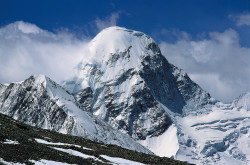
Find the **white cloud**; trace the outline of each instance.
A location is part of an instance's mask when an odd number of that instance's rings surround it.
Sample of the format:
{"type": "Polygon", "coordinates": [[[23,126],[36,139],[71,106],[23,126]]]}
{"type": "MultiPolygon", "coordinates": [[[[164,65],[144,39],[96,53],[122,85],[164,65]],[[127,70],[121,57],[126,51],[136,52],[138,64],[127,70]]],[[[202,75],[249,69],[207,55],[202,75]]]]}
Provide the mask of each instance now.
{"type": "Polygon", "coordinates": [[[42,30],[40,28],[33,24],[27,23],[22,22],[24,21],[17,21],[16,23],[16,27],[21,31],[24,33],[28,33],[27,34],[31,33],[36,34],[42,32],[42,30]]]}
{"type": "Polygon", "coordinates": [[[86,54],[84,53],[86,49],[86,45],[87,41],[77,39],[75,36],[69,33],[65,32],[52,33],[41,29],[35,25],[19,21],[0,28],[0,83],[6,83],[23,80],[34,74],[44,74],[59,82],[64,79],[68,76],[71,75],[74,70],[73,69],[86,54]]]}
{"type": "MultiPolygon", "coordinates": [[[[0,28],[0,83],[7,83],[17,81],[21,81],[33,74],[38,75],[43,73],[59,83],[71,76],[75,68],[83,58],[88,58],[87,45],[90,39],[82,37],[76,36],[76,33],[63,28],[57,29],[56,33],[50,32],[42,29],[33,24],[21,21],[18,21],[0,28]]],[[[98,32],[103,29],[110,26],[116,25],[121,12],[118,11],[113,13],[104,19],[97,18],[94,22],[90,22],[92,31],[96,33],[95,29],[98,29],[98,32]]]]}
{"type": "MultiPolygon", "coordinates": [[[[216,98],[224,101],[228,101],[234,98],[241,93],[250,90],[250,48],[246,47],[242,47],[239,43],[239,37],[237,32],[230,28],[222,33],[214,32],[208,34],[209,38],[197,40],[192,40],[190,34],[183,32],[178,36],[178,39],[175,43],[161,42],[160,45],[162,52],[170,62],[182,68],[189,73],[191,78],[209,92],[216,98]]],[[[34,74],[44,74],[59,82],[68,78],[74,72],[73,68],[84,58],[89,58],[86,52],[88,40],[80,39],[73,34],[66,31],[60,31],[54,33],[41,29],[35,25],[20,21],[0,28],[0,83],[6,83],[23,80],[34,74]]],[[[104,28],[108,23],[115,24],[119,16],[111,16],[111,17],[104,20],[99,20],[98,28],[104,28]]]]}
{"type": "Polygon", "coordinates": [[[174,43],[161,42],[160,45],[162,52],[170,62],[174,64],[188,72],[191,78],[200,85],[206,90],[211,93],[213,97],[223,101],[229,101],[233,99],[242,93],[250,90],[250,48],[246,47],[242,47],[239,43],[239,37],[237,32],[232,29],[228,29],[221,33],[217,32],[209,33],[209,37],[207,39],[195,40],[191,40],[186,38],[180,39],[174,43]]]}
{"type": "Polygon", "coordinates": [[[250,14],[248,13],[242,13],[244,14],[234,15],[230,15],[229,17],[235,21],[237,26],[244,26],[242,25],[250,26],[250,14]]]}
{"type": "Polygon", "coordinates": [[[122,12],[115,12],[113,13],[104,19],[103,20],[99,18],[96,18],[95,23],[95,24],[99,31],[100,31],[105,28],[112,26],[115,26],[116,25],[118,20],[120,16],[120,13],[122,12]]]}

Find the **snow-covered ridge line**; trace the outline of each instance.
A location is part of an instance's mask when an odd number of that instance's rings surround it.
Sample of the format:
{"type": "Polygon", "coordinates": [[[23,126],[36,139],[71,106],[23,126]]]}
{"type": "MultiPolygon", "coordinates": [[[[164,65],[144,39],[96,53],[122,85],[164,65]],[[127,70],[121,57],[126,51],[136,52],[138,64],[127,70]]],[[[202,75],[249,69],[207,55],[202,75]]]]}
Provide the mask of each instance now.
{"type": "Polygon", "coordinates": [[[241,95],[236,99],[233,101],[232,100],[232,105],[235,106],[245,109],[250,110],[250,92],[247,92],[241,95]]]}
{"type": "Polygon", "coordinates": [[[133,139],[127,135],[123,134],[119,131],[112,128],[104,122],[96,118],[79,108],[79,106],[75,102],[75,98],[62,87],[44,75],[40,75],[38,76],[32,76],[20,84],[13,83],[3,90],[0,96],[0,103],[2,103],[0,112],[10,116],[18,120],[23,121],[28,124],[42,128],[53,130],[66,134],[70,134],[110,144],[119,145],[132,150],[136,150],[147,153],[153,153],[139,144],[133,139]]]}

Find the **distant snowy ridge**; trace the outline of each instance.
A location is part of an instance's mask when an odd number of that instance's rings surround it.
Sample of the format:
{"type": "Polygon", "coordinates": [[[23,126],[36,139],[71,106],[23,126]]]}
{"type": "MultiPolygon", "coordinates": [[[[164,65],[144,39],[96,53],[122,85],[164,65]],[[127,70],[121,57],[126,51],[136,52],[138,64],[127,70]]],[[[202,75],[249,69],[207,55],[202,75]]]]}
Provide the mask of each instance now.
{"type": "Polygon", "coordinates": [[[231,103],[233,104],[231,105],[239,107],[249,110],[250,110],[250,92],[246,92],[248,93],[245,93],[241,95],[231,103]]]}

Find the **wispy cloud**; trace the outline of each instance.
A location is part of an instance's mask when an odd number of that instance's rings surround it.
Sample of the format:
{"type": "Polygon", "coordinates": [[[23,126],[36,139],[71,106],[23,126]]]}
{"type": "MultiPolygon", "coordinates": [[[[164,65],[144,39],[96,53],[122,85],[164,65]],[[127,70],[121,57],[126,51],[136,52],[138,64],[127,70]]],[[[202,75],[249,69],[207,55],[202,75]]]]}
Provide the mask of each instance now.
{"type": "Polygon", "coordinates": [[[228,29],[221,33],[217,32],[213,32],[209,33],[207,37],[197,40],[193,40],[186,38],[179,38],[175,43],[161,42],[160,45],[162,52],[170,62],[178,66],[188,72],[191,78],[214,96],[214,97],[223,101],[229,101],[233,99],[242,93],[250,90],[250,48],[246,47],[242,47],[239,42],[239,35],[234,29],[228,29]]]}
{"type": "MultiPolygon", "coordinates": [[[[23,80],[33,74],[44,74],[50,77],[59,83],[67,78],[67,76],[71,76],[74,71],[74,69],[83,58],[87,58],[87,52],[88,50],[87,45],[91,38],[80,37],[73,31],[66,28],[56,29],[54,33],[40,28],[33,24],[21,21],[18,21],[0,28],[0,83],[6,83],[23,80]]],[[[119,11],[111,14],[103,19],[98,18],[84,27],[87,32],[90,28],[94,34],[103,29],[110,26],[116,25],[121,12],[119,11]]],[[[82,32],[80,36],[84,36],[82,32]]]]}
{"type": "Polygon", "coordinates": [[[112,14],[108,16],[104,19],[96,18],[95,23],[95,24],[99,31],[101,31],[103,29],[108,27],[117,25],[117,22],[120,16],[121,12],[119,10],[118,12],[110,13],[112,14]]]}
{"type": "Polygon", "coordinates": [[[65,76],[70,75],[74,72],[73,69],[85,55],[84,53],[86,49],[86,44],[89,40],[81,40],[77,39],[74,35],[65,31],[61,31],[56,33],[49,32],[40,28],[33,24],[32,24],[19,21],[0,28],[0,82],[5,83],[23,80],[33,74],[45,74],[59,82],[65,78],[65,76]]]}
{"type": "Polygon", "coordinates": [[[235,21],[237,26],[242,26],[247,25],[245,26],[250,26],[250,14],[247,12],[237,15],[229,15],[229,19],[230,18],[235,21]]]}

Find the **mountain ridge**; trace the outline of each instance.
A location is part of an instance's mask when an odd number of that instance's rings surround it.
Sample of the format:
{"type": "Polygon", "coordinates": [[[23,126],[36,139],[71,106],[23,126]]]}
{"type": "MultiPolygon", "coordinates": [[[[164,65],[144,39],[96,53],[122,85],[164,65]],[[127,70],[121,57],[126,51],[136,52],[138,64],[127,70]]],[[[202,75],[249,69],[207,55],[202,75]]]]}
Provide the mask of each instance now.
{"type": "Polygon", "coordinates": [[[23,82],[6,85],[0,85],[0,112],[30,124],[43,125],[54,125],[55,130],[82,136],[94,140],[99,140],[106,143],[118,144],[127,148],[149,153],[153,151],[156,155],[173,157],[193,163],[202,164],[227,164],[234,163],[243,164],[249,162],[250,147],[244,148],[242,144],[247,144],[247,138],[249,131],[250,113],[245,108],[248,103],[248,95],[244,95],[230,104],[225,104],[213,98],[197,84],[191,80],[185,72],[167,61],[161,52],[157,44],[152,38],[141,32],[118,27],[110,27],[99,33],[89,44],[89,50],[77,67],[77,72],[69,79],[64,81],[61,87],[50,79],[43,76],[38,77],[37,80],[28,79],[23,82]],[[58,117],[48,121],[42,118],[58,117]],[[48,115],[52,111],[61,115],[48,115]],[[41,84],[34,87],[28,83],[41,84]],[[38,123],[35,119],[40,119],[38,123]]]}
{"type": "Polygon", "coordinates": [[[58,131],[58,132],[81,136],[93,140],[102,141],[108,143],[119,144],[123,147],[133,149],[140,150],[143,152],[149,153],[151,152],[138,144],[131,138],[123,134],[118,131],[113,129],[109,126],[103,122],[96,118],[93,118],[88,114],[80,109],[75,102],[73,97],[66,91],[61,87],[50,79],[42,75],[36,77],[32,76],[23,82],[21,83],[13,83],[8,86],[4,92],[0,95],[0,99],[2,104],[0,104],[1,109],[1,113],[5,114],[25,123],[42,128],[58,131]]]}

